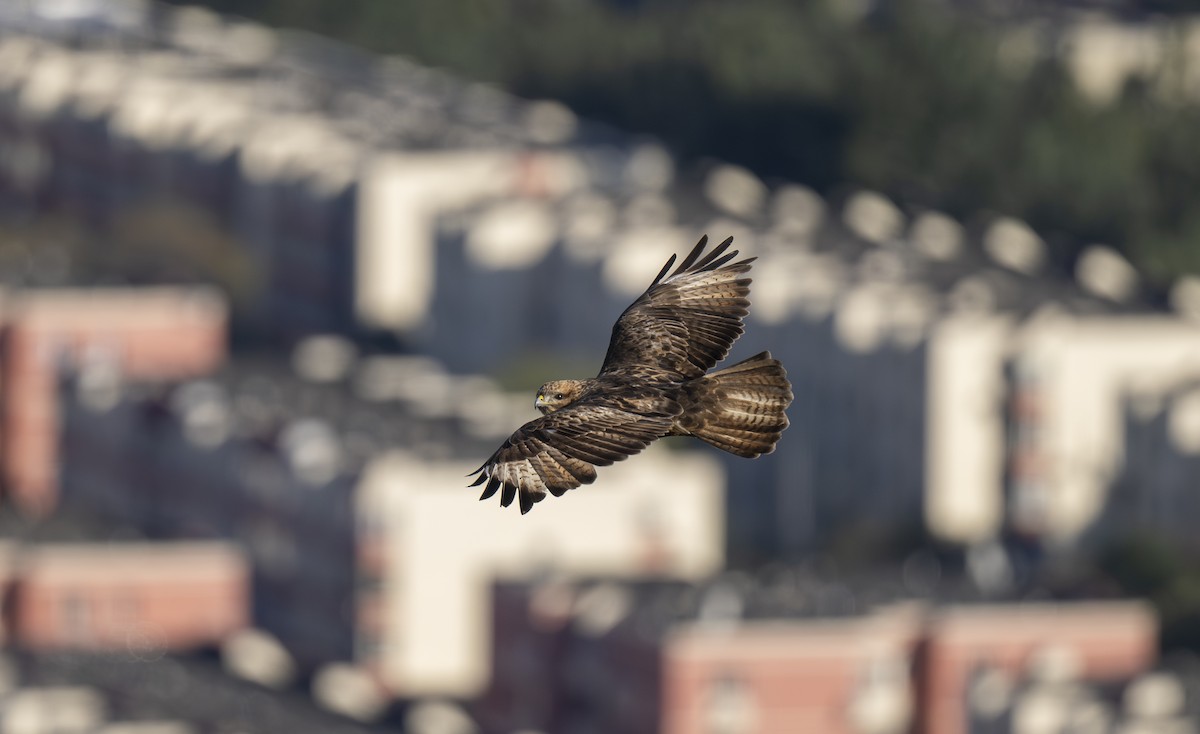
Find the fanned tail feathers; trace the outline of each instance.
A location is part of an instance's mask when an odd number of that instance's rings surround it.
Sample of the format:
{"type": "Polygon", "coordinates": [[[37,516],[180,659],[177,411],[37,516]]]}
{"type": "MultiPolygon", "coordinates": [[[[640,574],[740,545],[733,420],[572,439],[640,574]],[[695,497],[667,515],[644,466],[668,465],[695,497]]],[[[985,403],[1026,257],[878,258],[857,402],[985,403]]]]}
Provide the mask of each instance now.
{"type": "Polygon", "coordinates": [[[788,423],[785,411],[792,402],[793,394],[783,366],[766,351],[729,367],[710,373],[689,383],[687,387],[690,400],[684,415],[678,421],[680,432],[697,437],[718,448],[742,457],[753,458],[773,451],[788,423]]]}

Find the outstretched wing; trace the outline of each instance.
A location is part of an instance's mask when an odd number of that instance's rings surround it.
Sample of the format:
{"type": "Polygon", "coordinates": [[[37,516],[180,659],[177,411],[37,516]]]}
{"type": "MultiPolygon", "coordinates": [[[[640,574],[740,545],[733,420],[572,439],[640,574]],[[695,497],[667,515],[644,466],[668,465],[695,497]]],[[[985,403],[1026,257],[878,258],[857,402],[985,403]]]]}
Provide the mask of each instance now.
{"type": "Polygon", "coordinates": [[[743,319],[748,313],[750,279],[743,277],[756,257],[730,263],[739,251],[726,252],[733,240],[729,238],[700,259],[708,239],[705,235],[674,272],[664,278],[676,259],[673,254],[648,289],[622,314],[614,325],[607,354],[600,372],[601,376],[619,376],[639,382],[678,381],[701,376],[727,355],[733,343],[744,331],[743,319]]]}
{"type": "Polygon", "coordinates": [[[488,482],[480,499],[485,501],[502,489],[501,505],[507,507],[519,494],[521,514],[527,513],[534,503],[541,501],[547,492],[559,497],[568,490],[595,481],[597,466],[607,466],[639,452],[656,439],[666,435],[680,409],[676,402],[663,398],[657,399],[658,409],[650,414],[629,411],[628,407],[602,398],[583,400],[563,409],[529,422],[513,433],[481,467],[471,474],[480,474],[471,487],[488,482]]]}

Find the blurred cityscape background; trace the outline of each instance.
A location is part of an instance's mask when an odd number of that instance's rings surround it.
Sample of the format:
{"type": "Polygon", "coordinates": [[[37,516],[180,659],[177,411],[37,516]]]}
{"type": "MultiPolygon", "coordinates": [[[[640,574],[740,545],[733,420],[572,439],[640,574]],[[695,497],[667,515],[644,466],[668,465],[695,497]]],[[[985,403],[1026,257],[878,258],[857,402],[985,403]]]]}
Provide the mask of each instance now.
{"type": "Polygon", "coordinates": [[[658,734],[1180,734],[1200,732],[1200,100],[1200,17],[1186,0],[897,0],[437,0],[210,0],[205,7],[138,0],[3,0],[0,20],[0,734],[658,734]],[[464,476],[533,413],[532,390],[546,379],[595,373],[614,320],[667,260],[706,233],[757,257],[750,324],[732,359],[768,348],[786,364],[797,394],[778,452],[751,462],[672,438],[526,516],[477,500],[464,476]]]}

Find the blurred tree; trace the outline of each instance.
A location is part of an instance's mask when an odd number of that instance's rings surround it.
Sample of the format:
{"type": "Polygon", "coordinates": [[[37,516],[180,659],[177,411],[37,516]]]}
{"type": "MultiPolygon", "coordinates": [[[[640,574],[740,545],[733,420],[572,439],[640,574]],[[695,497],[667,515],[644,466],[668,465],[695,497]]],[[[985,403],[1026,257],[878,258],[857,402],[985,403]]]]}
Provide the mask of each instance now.
{"type": "Polygon", "coordinates": [[[1193,557],[1182,549],[1168,545],[1159,538],[1143,534],[1131,536],[1113,544],[1099,554],[1099,568],[1117,583],[1123,594],[1149,598],[1158,610],[1162,623],[1161,637],[1163,649],[1186,648],[1200,651],[1200,571],[1196,568],[1193,557]]]}
{"type": "Polygon", "coordinates": [[[0,285],[18,287],[75,286],[178,283],[214,285],[230,298],[236,318],[251,306],[263,277],[243,246],[203,208],[171,199],[142,202],[118,211],[109,226],[98,228],[69,212],[57,211],[27,222],[0,217],[0,285]]]}
{"type": "Polygon", "coordinates": [[[184,202],[172,200],[157,200],[139,204],[120,211],[114,219],[109,236],[111,242],[101,256],[95,247],[90,250],[105,261],[95,266],[113,268],[132,282],[206,283],[218,286],[229,296],[235,310],[244,309],[261,287],[260,274],[242,245],[204,209],[184,202]]]}

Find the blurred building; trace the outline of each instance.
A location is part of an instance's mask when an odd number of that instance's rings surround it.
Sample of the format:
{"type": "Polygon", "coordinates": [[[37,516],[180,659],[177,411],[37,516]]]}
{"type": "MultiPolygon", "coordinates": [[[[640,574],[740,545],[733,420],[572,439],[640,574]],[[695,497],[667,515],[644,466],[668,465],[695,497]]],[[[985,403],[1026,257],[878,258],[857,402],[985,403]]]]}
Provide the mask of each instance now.
{"type": "Polygon", "coordinates": [[[273,691],[226,675],[215,660],[169,654],[162,650],[136,649],[110,653],[9,651],[0,661],[0,695],[5,703],[0,709],[0,728],[7,732],[34,734],[200,734],[228,731],[261,732],[287,731],[302,734],[365,734],[383,731],[321,710],[298,693],[273,691]]]}
{"type": "Polygon", "coordinates": [[[1046,309],[1029,320],[1018,337],[1019,351],[1012,358],[1009,419],[1011,447],[1009,513],[1015,529],[1055,541],[1079,539],[1099,521],[1126,464],[1125,397],[1136,388],[1147,400],[1170,389],[1182,379],[1200,377],[1200,330],[1193,324],[1164,315],[1122,315],[1107,317],[1073,317],[1046,309]]]}
{"type": "MultiPolygon", "coordinates": [[[[553,102],[530,102],[399,59],[375,57],[320,38],[272,30],[199,10],[154,6],[154,11],[104,21],[104,34],[65,34],[52,23],[8,19],[0,33],[0,186],[16,208],[68,211],[88,221],[148,228],[146,208],[163,198],[193,206],[254,276],[243,315],[264,339],[286,342],[316,332],[389,334],[459,373],[517,373],[553,353],[563,364],[598,366],[613,321],[667,259],[706,232],[717,241],[732,233],[745,253],[757,256],[751,325],[732,358],[769,347],[790,369],[796,389],[791,426],[775,455],[751,462],[722,457],[732,487],[725,537],[739,560],[797,555],[838,538],[862,541],[928,536],[962,546],[986,545],[1007,534],[1044,546],[1070,546],[1097,524],[1122,467],[1122,394],[1134,383],[1188,377],[1197,343],[1194,326],[1148,300],[1133,268],[1108,246],[1087,247],[1069,274],[1029,225],[1004,216],[963,223],[938,212],[907,208],[871,191],[838,191],[827,200],[800,185],[770,186],[740,167],[709,162],[680,173],[663,148],[582,120],[553,102]]],[[[1081,23],[1018,37],[1004,53],[1061,53],[1082,60],[1081,86],[1103,97],[1134,73],[1162,66],[1159,31],[1081,23]]],[[[203,240],[180,243],[182,251],[207,249],[203,240]]]]}
{"type": "Polygon", "coordinates": [[[10,33],[0,49],[14,68],[0,93],[17,160],[49,162],[26,191],[16,168],[8,174],[16,196],[102,221],[159,193],[192,203],[227,230],[262,282],[247,317],[277,340],[318,332],[390,331],[459,372],[508,369],[533,355],[553,352],[581,364],[599,362],[613,320],[672,252],[682,251],[701,232],[736,234],[743,250],[760,255],[752,326],[735,356],[770,347],[790,367],[798,390],[790,429],[779,454],[756,462],[725,461],[740,500],[729,507],[729,545],[750,557],[800,553],[838,535],[931,535],[963,546],[987,542],[1010,530],[1043,542],[1071,544],[1097,519],[1120,461],[1119,395],[1126,381],[1144,373],[1175,371],[1195,340],[1184,321],[1146,310],[1129,265],[1104,247],[1085,252],[1075,281],[1051,270],[1042,240],[1024,224],[1004,217],[971,229],[935,212],[906,212],[880,195],[860,190],[830,203],[800,186],[769,187],[737,167],[714,165],[701,180],[676,176],[672,159],[658,148],[598,129],[550,103],[529,103],[393,59],[379,59],[221,19],[168,10],[145,31],[165,45],[130,38],[114,47],[92,48],[10,33]],[[219,41],[222,28],[258,39],[252,55],[219,41]],[[1074,381],[1076,358],[1095,349],[1096,378],[1074,381]]]}
{"type": "Polygon", "coordinates": [[[28,650],[83,650],[159,657],[166,651],[182,651],[215,646],[248,624],[250,605],[249,569],[240,552],[228,543],[121,543],[21,544],[7,540],[0,548],[0,589],[4,602],[4,637],[6,645],[28,650]]]}
{"type": "MultiPolygon", "coordinates": [[[[303,381],[287,364],[269,360],[261,364],[234,362],[212,379],[155,387],[125,384],[114,401],[97,404],[85,369],[70,388],[64,410],[62,491],[65,504],[136,529],[150,537],[229,538],[244,546],[253,570],[254,623],[280,639],[300,665],[310,670],[321,662],[354,658],[357,578],[355,489],[364,461],[393,443],[415,443],[423,426],[399,407],[356,402],[349,385],[303,381]]],[[[311,370],[337,363],[337,353],[312,360],[311,370]]],[[[428,442],[438,441],[447,430],[428,427],[428,442]]]]}
{"type": "Polygon", "coordinates": [[[193,242],[180,243],[189,256],[211,263],[217,257],[247,268],[255,281],[244,316],[259,334],[284,341],[320,331],[382,330],[406,335],[425,328],[433,278],[430,227],[436,213],[496,194],[551,197],[588,185],[606,185],[631,175],[626,164],[641,147],[635,140],[577,118],[557,102],[525,102],[486,85],[468,83],[399,59],[374,57],[324,39],[280,32],[195,9],[162,5],[140,19],[140,28],[77,36],[68,43],[36,24],[0,24],[0,125],[6,150],[0,157],[0,188],[19,209],[70,213],[94,224],[140,224],[147,210],[182,202],[235,244],[236,251],[220,255],[193,242]]]}
{"type": "Polygon", "coordinates": [[[760,586],[731,580],[704,585],[549,580],[531,584],[500,584],[496,590],[496,664],[489,693],[477,706],[481,722],[497,731],[757,732],[954,733],[968,731],[968,707],[980,670],[1012,682],[1054,667],[1073,680],[1097,682],[1125,681],[1154,665],[1158,627],[1151,611],[1142,604],[1118,603],[955,605],[890,604],[860,614],[845,606],[846,590],[809,583],[794,586],[776,581],[760,586]]]}
{"type": "MultiPolygon", "coordinates": [[[[55,211],[198,265],[228,290],[244,331],[275,346],[325,331],[355,338],[388,334],[424,356],[362,356],[341,336],[300,340],[292,364],[244,355],[223,367],[228,306],[201,289],[18,290],[0,298],[0,442],[5,491],[23,511],[48,512],[59,499],[151,538],[192,541],[131,563],[143,547],[41,548],[9,557],[8,634],[33,646],[121,646],[141,660],[144,668],[84,657],[29,656],[10,677],[37,687],[0,700],[0,728],[94,731],[127,714],[178,731],[338,731],[341,724],[283,713],[266,699],[228,690],[159,651],[224,640],[227,664],[266,687],[304,679],[327,707],[364,720],[382,716],[389,696],[475,698],[489,732],[992,732],[1105,731],[1099,721],[1177,726],[1184,710],[1167,686],[1130,680],[1152,664],[1156,624],[1139,604],[913,605],[781,573],[770,581],[717,572],[726,562],[797,556],[832,544],[858,552],[924,537],[986,551],[1007,534],[1049,548],[1141,528],[1192,544],[1200,329],[1146,301],[1132,267],[1106,246],[1090,247],[1067,274],[1028,225],[1002,216],[964,224],[937,212],[904,208],[871,191],[841,191],[826,199],[799,185],[770,186],[740,167],[711,162],[680,174],[662,147],[588,123],[554,102],[529,102],[407,62],[192,9],[136,3],[64,4],[58,18],[29,3],[0,9],[0,208],[17,216],[55,211]],[[671,254],[685,252],[703,232],[757,256],[751,324],[731,359],[769,348],[786,364],[796,388],[790,427],[775,455],[754,461],[660,445],[527,516],[469,496],[463,475],[531,414],[528,395],[507,395],[479,370],[540,382],[549,364],[599,366],[613,322],[671,254]],[[233,542],[249,563],[249,611],[228,547],[193,565],[198,541],[233,542]],[[142,710],[139,686],[188,708],[142,710]],[[58,402],[60,371],[74,374],[58,402]]],[[[1082,25],[1054,36],[1085,92],[1103,102],[1132,75],[1155,73],[1166,53],[1155,30],[1082,25]]],[[[979,586],[1004,587],[1004,558],[982,573],[967,555],[979,586]]],[[[1042,54],[1038,32],[1007,49],[1042,54]]],[[[147,265],[144,280],[171,279],[174,269],[147,265]]],[[[412,719],[438,721],[438,709],[413,706],[412,719]]]]}
{"type": "Polygon", "coordinates": [[[1016,604],[952,607],[937,611],[927,624],[928,636],[917,665],[924,682],[920,692],[921,730],[932,734],[964,731],[973,685],[978,685],[979,676],[989,675],[1012,681],[1034,678],[1104,682],[1124,681],[1153,667],[1157,658],[1158,623],[1151,608],[1138,602],[1084,602],[1075,604],[1016,604]]]}
{"type": "Polygon", "coordinates": [[[112,384],[122,379],[179,379],[207,374],[222,364],[227,348],[227,310],[224,298],[209,288],[161,288],[139,289],[35,289],[0,293],[0,434],[4,489],[10,502],[23,512],[44,515],[53,510],[57,502],[59,421],[58,382],[61,369],[87,366],[91,379],[112,384]]]}
{"type": "Polygon", "coordinates": [[[379,628],[374,637],[380,651],[383,676],[402,693],[474,696],[487,685],[491,578],[524,578],[543,573],[604,574],[618,577],[663,576],[690,579],[713,573],[723,565],[723,473],[710,458],[691,452],[674,452],[659,447],[604,471],[602,483],[570,493],[559,503],[545,502],[525,517],[489,502],[464,505],[460,463],[432,464],[410,456],[388,456],[375,463],[364,480],[365,512],[377,525],[386,565],[381,571],[381,592],[370,610],[379,628]]]}
{"type": "Polygon", "coordinates": [[[508,197],[482,201],[440,218],[432,321],[421,347],[460,370],[485,358],[503,368],[540,353],[594,369],[602,358],[612,323],[669,256],[691,245],[691,234],[716,226],[736,234],[742,251],[759,255],[749,328],[731,358],[769,347],[789,369],[796,395],[780,453],[753,463],[723,456],[738,498],[728,509],[730,548],[753,556],[796,555],[846,533],[879,538],[924,534],[970,547],[1012,532],[1047,545],[1069,545],[1081,539],[1100,517],[1121,463],[1123,395],[1134,384],[1166,383],[1195,371],[1200,334],[1190,322],[1141,304],[1135,272],[1110,249],[1093,248],[1083,255],[1074,280],[1048,270],[1044,242],[1022,222],[999,218],[972,236],[945,215],[923,212],[909,224],[901,211],[878,194],[860,191],[842,202],[840,219],[816,195],[793,186],[766,193],[749,209],[737,203],[758,189],[742,181],[748,174],[717,168],[710,174],[709,208],[742,210],[737,217],[690,224],[705,209],[682,191],[660,196],[652,207],[645,196],[573,195],[555,203],[508,197]]]}
{"type": "MultiPolygon", "coordinates": [[[[462,476],[482,460],[526,417],[486,379],[451,376],[426,359],[392,357],[356,358],[346,341],[327,339],[301,343],[293,368],[273,362],[236,361],[214,378],[157,388],[127,384],[116,402],[96,404],[85,368],[72,386],[64,413],[64,500],[72,506],[127,524],[152,537],[229,538],[244,545],[254,573],[254,623],[279,639],[303,670],[349,660],[398,696],[451,695],[468,698],[486,685],[490,580],[497,575],[522,577],[551,570],[637,577],[646,573],[692,579],[716,571],[723,563],[724,473],[708,456],[656,447],[633,462],[606,469],[601,484],[542,505],[527,517],[495,503],[478,503],[462,476]]],[[[520,396],[521,411],[530,412],[527,396],[520,396]]]]}
{"type": "Polygon", "coordinates": [[[456,370],[466,370],[485,362],[502,371],[534,355],[545,356],[550,363],[576,363],[590,370],[575,377],[594,375],[602,363],[612,326],[621,313],[646,287],[669,257],[695,245],[700,235],[669,220],[658,224],[622,226],[617,219],[620,210],[634,204],[593,192],[589,195],[546,201],[509,197],[493,197],[439,218],[436,230],[436,274],[427,329],[414,344],[456,370]]]}
{"type": "Polygon", "coordinates": [[[1047,24],[1030,23],[1011,33],[1009,47],[1024,46],[1034,51],[1030,56],[1056,54],[1061,58],[1079,90],[1095,104],[1108,104],[1119,98],[1129,83],[1146,83],[1155,93],[1157,99],[1170,104],[1183,104],[1195,99],[1200,70],[1200,26],[1190,19],[1166,18],[1150,18],[1133,21],[1101,15],[1084,15],[1061,27],[1055,44],[1047,24]]]}
{"type": "Polygon", "coordinates": [[[1173,666],[1169,665],[1135,676],[1098,684],[1080,679],[1069,665],[1038,665],[1020,678],[1011,678],[990,669],[981,670],[975,677],[968,695],[971,710],[968,731],[972,734],[1035,734],[1046,731],[1124,732],[1165,731],[1192,734],[1197,730],[1196,669],[1186,666],[1173,666]]]}
{"type": "Polygon", "coordinates": [[[1195,490],[1194,480],[1200,467],[1200,406],[1196,380],[1184,380],[1164,390],[1159,386],[1142,389],[1135,385],[1129,392],[1122,416],[1125,426],[1125,443],[1122,450],[1126,460],[1115,483],[1112,501],[1107,508],[1100,530],[1106,537],[1140,534],[1157,539],[1189,552],[1200,550],[1196,535],[1188,521],[1200,511],[1200,498],[1195,490]]]}
{"type": "MultiPolygon", "coordinates": [[[[469,206],[474,202],[504,195],[525,197],[533,201],[563,194],[586,183],[588,174],[584,159],[577,155],[530,150],[397,153],[376,158],[364,176],[358,220],[357,266],[354,290],[356,314],[365,326],[427,337],[435,327],[431,306],[439,271],[434,267],[438,260],[435,233],[438,214],[469,206]]],[[[527,247],[535,247],[539,236],[535,231],[527,247]]]]}

